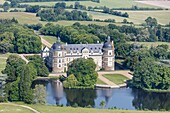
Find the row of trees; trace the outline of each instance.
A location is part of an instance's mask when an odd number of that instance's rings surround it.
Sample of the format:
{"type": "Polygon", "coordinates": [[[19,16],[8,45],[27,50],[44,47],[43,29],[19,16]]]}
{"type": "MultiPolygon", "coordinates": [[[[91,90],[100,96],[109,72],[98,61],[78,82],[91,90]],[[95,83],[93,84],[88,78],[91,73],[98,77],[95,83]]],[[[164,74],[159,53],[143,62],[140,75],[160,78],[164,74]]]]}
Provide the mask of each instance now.
{"type": "Polygon", "coordinates": [[[46,10],[42,10],[37,13],[37,17],[38,16],[40,17],[42,21],[51,21],[66,20],[72,20],[87,21],[91,21],[92,19],[86,12],[82,12],[80,11],[74,10],[70,12],[60,8],[54,8],[54,10],[50,9],[46,10]]]}
{"type": "Polygon", "coordinates": [[[16,55],[10,55],[7,60],[6,68],[2,71],[3,74],[7,74],[6,84],[5,88],[6,94],[5,98],[10,101],[22,101],[26,103],[40,102],[45,103],[45,101],[43,100],[39,100],[39,97],[37,96],[37,92],[38,90],[42,90],[43,95],[45,91],[44,87],[40,86],[36,86],[36,88],[34,92],[32,88],[32,83],[34,79],[38,76],[48,76],[48,71],[47,67],[43,67],[45,66],[42,59],[39,57],[35,56],[31,57],[32,59],[28,64],[18,56],[16,55]]]}
{"type": "Polygon", "coordinates": [[[33,30],[28,29],[28,28],[23,26],[17,23],[19,22],[13,18],[12,20],[0,20],[0,29],[1,27],[0,34],[0,53],[12,52],[21,53],[40,53],[41,51],[41,41],[39,36],[35,34],[34,34],[33,30]]]}

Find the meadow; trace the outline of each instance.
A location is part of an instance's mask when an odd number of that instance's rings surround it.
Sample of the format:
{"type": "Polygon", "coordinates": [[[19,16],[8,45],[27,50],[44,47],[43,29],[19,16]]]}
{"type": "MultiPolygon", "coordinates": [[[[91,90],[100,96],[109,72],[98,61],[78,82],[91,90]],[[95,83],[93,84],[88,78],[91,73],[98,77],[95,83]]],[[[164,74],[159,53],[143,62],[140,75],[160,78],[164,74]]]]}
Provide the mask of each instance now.
{"type": "Polygon", "coordinates": [[[162,44],[165,44],[169,46],[169,52],[170,50],[170,43],[168,42],[127,42],[131,44],[133,43],[143,45],[149,48],[151,47],[155,47],[162,44]]]}
{"type": "MultiPolygon", "coordinates": [[[[86,7],[91,6],[95,7],[95,6],[99,7],[102,6],[106,6],[110,8],[129,8],[133,6],[143,7],[156,8],[158,7],[156,6],[154,6],[141,3],[133,1],[134,0],[100,0],[100,3],[93,2],[89,1],[81,1],[80,4],[86,6],[86,7]]],[[[53,6],[58,2],[27,2],[25,3],[20,3],[23,4],[35,5],[48,6],[53,6]]],[[[75,1],[65,1],[65,2],[67,6],[72,5],[76,4],[75,3],[75,1]]]]}
{"type": "MultiPolygon", "coordinates": [[[[24,104],[24,105],[29,106],[33,108],[39,112],[42,113],[168,113],[170,112],[162,111],[146,111],[130,110],[112,110],[102,109],[86,108],[81,108],[65,107],[50,106],[48,105],[28,105],[24,104]]],[[[28,108],[24,108],[17,106],[4,104],[0,104],[0,112],[3,113],[34,113],[34,112],[27,109],[28,108]]]]}
{"type": "MultiPolygon", "coordinates": [[[[35,16],[37,15],[34,13],[18,12],[1,12],[0,15],[0,19],[12,19],[13,17],[17,19],[19,22],[19,23],[24,24],[35,24],[40,23],[44,25],[48,23],[48,22],[44,21],[40,21],[40,18],[35,16]]],[[[54,22],[49,22],[51,23],[57,24],[65,26],[69,26],[75,23],[76,22],[78,22],[85,25],[91,24],[95,24],[103,26],[110,24],[107,22],[102,22],[86,21],[74,21],[60,20],[62,21],[54,22]]],[[[114,23],[117,25],[123,25],[125,24],[119,23],[114,23]]]]}

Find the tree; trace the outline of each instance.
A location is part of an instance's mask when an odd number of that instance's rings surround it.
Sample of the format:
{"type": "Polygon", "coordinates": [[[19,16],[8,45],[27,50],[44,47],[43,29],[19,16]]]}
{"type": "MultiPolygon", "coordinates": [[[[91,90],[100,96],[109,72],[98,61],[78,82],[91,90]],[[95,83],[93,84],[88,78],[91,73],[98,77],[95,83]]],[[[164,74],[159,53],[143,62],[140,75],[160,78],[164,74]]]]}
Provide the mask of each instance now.
{"type": "Polygon", "coordinates": [[[47,77],[49,74],[49,73],[48,69],[45,65],[43,58],[39,57],[41,56],[35,55],[34,56],[30,56],[28,59],[30,60],[29,64],[32,64],[37,72],[37,76],[47,77]]]}
{"type": "Polygon", "coordinates": [[[34,91],[34,102],[36,103],[45,104],[46,102],[46,96],[47,96],[46,92],[46,88],[42,85],[36,85],[34,91]]]}
{"type": "Polygon", "coordinates": [[[69,75],[74,74],[74,76],[75,76],[77,80],[79,85],[81,86],[88,87],[93,87],[97,80],[97,76],[98,76],[97,72],[95,71],[96,65],[93,60],[94,59],[88,58],[90,59],[78,58],[80,59],[76,59],[72,61],[69,65],[67,74],[69,75]]]}
{"type": "Polygon", "coordinates": [[[17,80],[17,76],[18,77],[22,67],[23,67],[24,63],[25,64],[27,63],[18,56],[16,55],[10,55],[7,60],[6,62],[6,66],[4,70],[2,72],[3,74],[7,74],[8,78],[7,77],[7,82],[12,82],[17,80]]]}
{"type": "Polygon", "coordinates": [[[19,85],[20,89],[20,97],[23,102],[24,100],[24,102],[29,104],[33,102],[33,90],[31,88],[32,83],[33,79],[33,77],[36,75],[36,71],[33,66],[29,65],[24,65],[21,72],[19,85]]]}
{"type": "Polygon", "coordinates": [[[34,5],[36,6],[27,6],[26,8],[26,12],[36,13],[41,9],[39,5],[34,5]]]}
{"type": "Polygon", "coordinates": [[[101,108],[104,108],[106,104],[106,102],[105,101],[101,101],[100,104],[101,108]]]}
{"type": "Polygon", "coordinates": [[[156,27],[157,25],[157,20],[155,18],[149,17],[145,20],[145,21],[148,26],[152,28],[152,27],[156,27]]]}
{"type": "Polygon", "coordinates": [[[11,5],[7,2],[4,2],[3,6],[2,6],[4,10],[4,12],[7,12],[9,10],[10,6],[11,5]]]}
{"type": "Polygon", "coordinates": [[[72,73],[71,75],[69,75],[65,81],[63,83],[64,87],[67,88],[73,88],[77,86],[78,84],[78,82],[76,78],[72,73]]]}
{"type": "Polygon", "coordinates": [[[144,59],[140,62],[139,62],[135,65],[133,77],[132,82],[133,87],[141,89],[153,89],[166,90],[170,89],[170,69],[166,66],[157,64],[151,59],[144,59]]]}

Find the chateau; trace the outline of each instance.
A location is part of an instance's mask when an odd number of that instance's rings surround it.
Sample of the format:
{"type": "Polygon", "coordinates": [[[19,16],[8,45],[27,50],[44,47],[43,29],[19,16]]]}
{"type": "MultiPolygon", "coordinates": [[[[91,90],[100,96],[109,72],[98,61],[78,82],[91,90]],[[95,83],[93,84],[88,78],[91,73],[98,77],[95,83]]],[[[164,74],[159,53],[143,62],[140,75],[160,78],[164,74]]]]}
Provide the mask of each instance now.
{"type": "Polygon", "coordinates": [[[59,37],[57,41],[57,42],[53,44],[51,48],[49,50],[46,46],[43,50],[41,56],[45,59],[46,63],[53,73],[59,73],[67,71],[68,64],[75,59],[80,58],[92,58],[96,64],[96,70],[104,69],[105,70],[114,70],[115,56],[114,51],[114,47],[113,40],[111,43],[110,38],[109,36],[107,40],[103,43],[91,44],[61,44],[60,39],[59,37]]]}

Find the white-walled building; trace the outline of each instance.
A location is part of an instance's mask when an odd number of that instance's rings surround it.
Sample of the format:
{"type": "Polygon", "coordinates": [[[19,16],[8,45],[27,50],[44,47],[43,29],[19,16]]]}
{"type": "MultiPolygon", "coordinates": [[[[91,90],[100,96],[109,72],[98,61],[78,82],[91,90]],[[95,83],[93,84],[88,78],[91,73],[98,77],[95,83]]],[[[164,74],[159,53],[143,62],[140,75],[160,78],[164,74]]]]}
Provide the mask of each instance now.
{"type": "Polygon", "coordinates": [[[50,49],[44,48],[42,52],[42,57],[46,59],[46,64],[47,62],[48,67],[52,69],[52,72],[57,73],[63,72],[67,71],[68,64],[75,59],[80,58],[92,58],[96,64],[96,70],[104,69],[105,70],[114,70],[115,56],[114,52],[114,48],[113,41],[111,43],[110,38],[109,36],[108,39],[105,43],[89,44],[62,44],[60,43],[60,39],[58,39],[56,43],[54,43],[50,49]]]}

